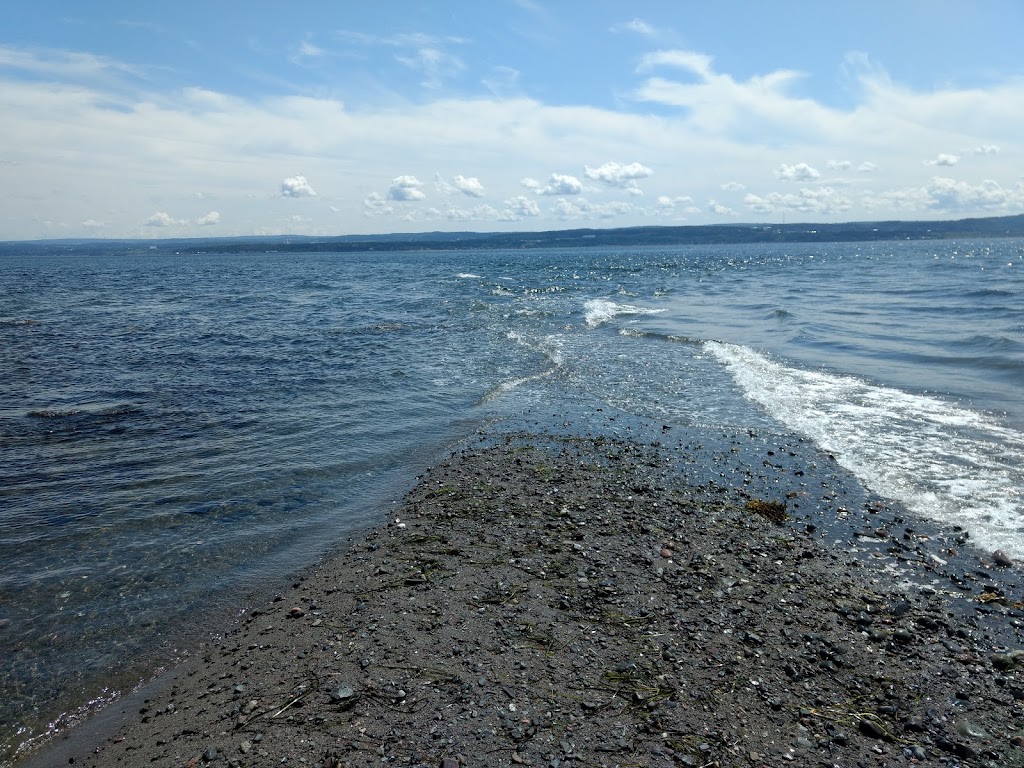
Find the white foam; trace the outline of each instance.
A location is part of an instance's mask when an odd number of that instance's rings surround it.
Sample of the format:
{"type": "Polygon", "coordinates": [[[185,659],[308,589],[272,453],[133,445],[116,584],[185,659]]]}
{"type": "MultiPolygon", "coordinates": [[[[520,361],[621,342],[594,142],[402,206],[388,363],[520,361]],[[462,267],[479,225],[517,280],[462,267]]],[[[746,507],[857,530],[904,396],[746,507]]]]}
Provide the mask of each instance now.
{"type": "Polygon", "coordinates": [[[1024,501],[1020,492],[1024,482],[1024,436],[988,416],[936,398],[872,384],[857,378],[785,366],[747,347],[708,341],[704,349],[726,365],[748,398],[760,404],[774,418],[811,438],[878,494],[899,500],[920,516],[966,527],[974,543],[988,549],[1001,549],[1015,558],[1024,557],[1024,501]]]}
{"type": "Polygon", "coordinates": [[[479,279],[480,275],[475,274],[471,273],[459,273],[455,276],[460,279],[479,279]]]}
{"type": "Polygon", "coordinates": [[[532,351],[540,353],[546,357],[549,364],[538,372],[524,376],[516,377],[499,383],[490,388],[481,398],[479,402],[484,403],[489,402],[511,391],[533,382],[542,380],[552,375],[563,363],[563,350],[561,337],[554,335],[549,335],[534,339],[515,331],[510,331],[505,335],[508,339],[532,351]]]}
{"type": "Polygon", "coordinates": [[[606,299],[593,299],[587,301],[584,306],[585,319],[587,326],[592,328],[597,327],[611,320],[620,315],[643,315],[656,314],[666,311],[662,309],[654,309],[619,303],[606,299]]]}

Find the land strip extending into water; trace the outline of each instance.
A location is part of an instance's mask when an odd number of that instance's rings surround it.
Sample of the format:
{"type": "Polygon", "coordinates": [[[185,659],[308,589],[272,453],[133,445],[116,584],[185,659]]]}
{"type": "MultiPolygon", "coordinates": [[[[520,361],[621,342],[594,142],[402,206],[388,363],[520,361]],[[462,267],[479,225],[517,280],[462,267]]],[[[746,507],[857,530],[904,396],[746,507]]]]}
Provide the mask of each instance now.
{"type": "Polygon", "coordinates": [[[1024,764],[1024,652],[1020,651],[1021,591],[1017,571],[967,549],[963,535],[913,525],[898,508],[856,490],[826,454],[748,433],[703,439],[664,426],[659,437],[548,430],[486,434],[425,474],[388,522],[243,615],[179,666],[28,757],[24,765],[129,766],[517,766],[1003,766],[1024,764]]]}

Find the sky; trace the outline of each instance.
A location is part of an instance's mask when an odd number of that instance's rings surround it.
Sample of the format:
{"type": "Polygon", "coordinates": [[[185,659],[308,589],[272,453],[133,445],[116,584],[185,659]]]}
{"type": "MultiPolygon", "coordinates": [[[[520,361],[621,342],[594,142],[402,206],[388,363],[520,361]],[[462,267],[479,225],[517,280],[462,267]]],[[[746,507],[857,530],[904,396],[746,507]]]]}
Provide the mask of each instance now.
{"type": "Polygon", "coordinates": [[[1024,213],[1024,4],[1021,0],[719,0],[715,2],[570,0],[235,1],[12,0],[0,4],[0,240],[56,238],[168,238],[290,234],[319,236],[426,231],[521,231],[648,225],[930,220],[1024,213]]]}

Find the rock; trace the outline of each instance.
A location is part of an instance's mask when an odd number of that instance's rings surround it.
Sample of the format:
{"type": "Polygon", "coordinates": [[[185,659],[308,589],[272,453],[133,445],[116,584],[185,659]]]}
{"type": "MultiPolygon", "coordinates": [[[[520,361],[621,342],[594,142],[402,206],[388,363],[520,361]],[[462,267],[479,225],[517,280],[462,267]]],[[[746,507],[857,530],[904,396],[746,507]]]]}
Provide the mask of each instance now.
{"type": "Polygon", "coordinates": [[[871,738],[880,739],[885,737],[885,731],[873,719],[867,718],[861,718],[858,724],[859,729],[862,734],[871,738]]]}
{"type": "Polygon", "coordinates": [[[289,617],[294,619],[295,618],[300,618],[304,616],[305,612],[301,607],[296,606],[291,608],[289,612],[289,617]]]}
{"type": "Polygon", "coordinates": [[[342,684],[330,693],[330,699],[332,703],[339,705],[341,709],[346,709],[354,705],[358,699],[358,695],[350,685],[346,684],[342,684]]]}
{"type": "Polygon", "coordinates": [[[673,557],[674,553],[672,549],[666,547],[661,549],[660,556],[667,559],[673,557]]]}
{"type": "Polygon", "coordinates": [[[914,638],[914,634],[909,629],[903,628],[898,628],[892,632],[892,639],[897,643],[904,645],[910,644],[914,638]]]}
{"type": "Polygon", "coordinates": [[[992,553],[993,562],[996,566],[1003,567],[1011,567],[1015,564],[1013,560],[1001,550],[997,550],[992,553]]]}

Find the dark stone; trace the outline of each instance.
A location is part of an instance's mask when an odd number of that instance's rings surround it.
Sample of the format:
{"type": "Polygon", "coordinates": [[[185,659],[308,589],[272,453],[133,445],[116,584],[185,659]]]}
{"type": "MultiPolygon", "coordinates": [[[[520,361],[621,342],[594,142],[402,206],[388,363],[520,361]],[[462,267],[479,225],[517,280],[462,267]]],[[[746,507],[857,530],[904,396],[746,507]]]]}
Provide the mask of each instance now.
{"type": "Polygon", "coordinates": [[[880,739],[885,737],[885,732],[875,721],[869,718],[861,718],[858,725],[859,729],[862,734],[871,738],[880,739]]]}

